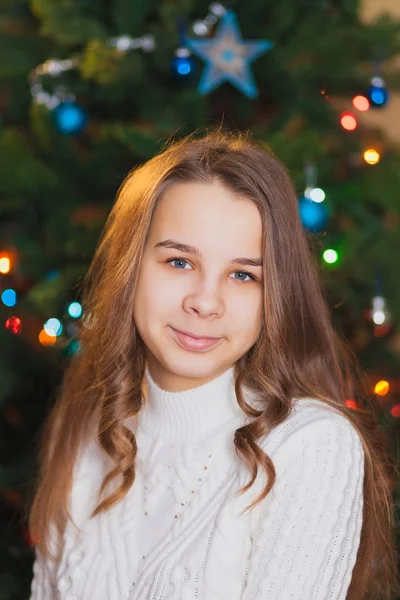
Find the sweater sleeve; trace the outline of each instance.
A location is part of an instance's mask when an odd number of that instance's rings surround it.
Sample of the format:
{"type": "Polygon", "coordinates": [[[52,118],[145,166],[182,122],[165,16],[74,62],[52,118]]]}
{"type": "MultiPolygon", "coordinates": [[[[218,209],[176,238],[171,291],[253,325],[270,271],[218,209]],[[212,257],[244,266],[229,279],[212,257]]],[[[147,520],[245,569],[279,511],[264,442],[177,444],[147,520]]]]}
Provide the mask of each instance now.
{"type": "Polygon", "coordinates": [[[33,578],[31,584],[31,593],[30,600],[56,600],[57,596],[55,581],[55,568],[52,562],[44,559],[44,557],[35,549],[35,557],[33,565],[33,578]]]}
{"type": "MultiPolygon", "coordinates": [[[[99,468],[94,453],[94,444],[85,446],[84,451],[79,453],[74,469],[73,482],[69,500],[69,508],[74,520],[78,525],[82,525],[83,521],[90,510],[89,502],[97,489],[95,485],[96,481],[95,478],[99,468]]],[[[31,593],[30,600],[56,600],[59,596],[57,581],[57,574],[59,566],[55,560],[45,558],[35,548],[35,556],[33,566],[33,578],[31,584],[31,593]]],[[[55,532],[55,528],[51,525],[50,530],[52,533],[49,539],[51,550],[55,555],[57,548],[55,541],[58,538],[55,532]]],[[[65,545],[65,535],[63,542],[65,545]]]]}
{"type": "Polygon", "coordinates": [[[350,583],[360,541],[363,507],[364,453],[361,441],[354,427],[343,416],[319,419],[304,426],[293,434],[281,456],[273,460],[277,473],[276,482],[261,511],[260,521],[254,536],[249,569],[246,600],[264,599],[277,600],[345,600],[350,583]]]}

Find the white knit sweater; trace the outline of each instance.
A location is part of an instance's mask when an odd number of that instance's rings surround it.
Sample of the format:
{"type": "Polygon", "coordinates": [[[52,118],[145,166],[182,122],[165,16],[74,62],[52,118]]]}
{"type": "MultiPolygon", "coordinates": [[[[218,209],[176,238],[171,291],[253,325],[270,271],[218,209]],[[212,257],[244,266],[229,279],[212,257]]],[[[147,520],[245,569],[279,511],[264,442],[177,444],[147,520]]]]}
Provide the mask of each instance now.
{"type": "MultiPolygon", "coordinates": [[[[139,424],[126,423],[136,431],[138,447],[136,480],[125,498],[107,512],[89,521],[88,517],[97,504],[96,494],[104,475],[112,464],[93,441],[87,445],[76,464],[70,506],[74,520],[83,531],[82,535],[70,524],[67,529],[62,560],[57,566],[47,562],[36,551],[30,600],[345,600],[360,541],[363,505],[364,452],[358,434],[344,417],[315,399],[294,399],[292,412],[284,422],[259,442],[265,452],[272,458],[278,478],[270,494],[249,512],[239,515],[259,494],[267,479],[261,469],[254,485],[239,498],[234,495],[250,479],[247,467],[236,455],[233,439],[235,429],[249,421],[235,400],[233,367],[213,380],[189,391],[171,393],[160,389],[146,370],[146,403],[141,412],[139,424]]],[[[251,404],[258,406],[256,397],[245,388],[245,398],[251,404]]]]}

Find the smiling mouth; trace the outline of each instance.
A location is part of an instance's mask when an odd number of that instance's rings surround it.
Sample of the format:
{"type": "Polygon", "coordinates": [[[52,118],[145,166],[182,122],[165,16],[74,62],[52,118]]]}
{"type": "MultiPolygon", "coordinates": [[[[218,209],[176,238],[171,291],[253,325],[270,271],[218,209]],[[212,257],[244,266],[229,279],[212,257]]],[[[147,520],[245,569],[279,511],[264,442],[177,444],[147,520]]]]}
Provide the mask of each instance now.
{"type": "Polygon", "coordinates": [[[196,335],[189,332],[181,331],[183,330],[178,330],[173,328],[175,331],[181,334],[191,338],[193,339],[210,340],[215,340],[222,339],[218,337],[202,336],[196,335]]]}
{"type": "Polygon", "coordinates": [[[184,348],[190,350],[195,350],[199,351],[203,350],[207,350],[217,345],[223,338],[195,338],[181,332],[172,328],[176,340],[180,346],[184,348]]]}

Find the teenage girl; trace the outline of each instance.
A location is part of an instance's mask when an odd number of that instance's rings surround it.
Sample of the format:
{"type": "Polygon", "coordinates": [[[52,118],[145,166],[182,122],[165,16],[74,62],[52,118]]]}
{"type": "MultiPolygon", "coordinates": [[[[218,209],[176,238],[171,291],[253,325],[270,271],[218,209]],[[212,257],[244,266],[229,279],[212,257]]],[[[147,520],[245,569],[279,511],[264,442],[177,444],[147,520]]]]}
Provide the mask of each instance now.
{"type": "Polygon", "coordinates": [[[218,129],[172,142],[157,155],[128,174],[117,195],[83,285],[82,298],[85,313],[77,337],[79,348],[67,367],[59,393],[40,435],[40,470],[30,512],[30,532],[36,544],[31,600],[335,600],[392,599],[399,589],[392,494],[396,480],[388,440],[378,421],[366,376],[350,367],[357,362],[334,329],[321,288],[310,242],[300,222],[296,192],[284,166],[264,145],[250,136],[218,129]],[[356,399],[356,409],[345,403],[348,398],[356,399]]]}

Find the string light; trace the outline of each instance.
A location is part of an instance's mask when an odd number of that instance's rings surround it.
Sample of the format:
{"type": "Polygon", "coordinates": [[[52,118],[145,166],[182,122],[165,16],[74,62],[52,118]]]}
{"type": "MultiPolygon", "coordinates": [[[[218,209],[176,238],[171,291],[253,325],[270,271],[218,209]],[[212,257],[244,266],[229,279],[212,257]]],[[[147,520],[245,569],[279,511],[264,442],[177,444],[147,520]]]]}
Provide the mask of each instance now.
{"type": "Polygon", "coordinates": [[[357,121],[353,114],[349,112],[343,112],[341,116],[340,121],[342,126],[344,130],[352,131],[356,129],[357,127],[357,121]]]}
{"type": "Polygon", "coordinates": [[[385,380],[380,380],[382,381],[377,382],[374,388],[375,395],[376,394],[380,396],[384,396],[388,394],[390,387],[389,382],[385,380]]]}
{"type": "Polygon", "coordinates": [[[384,296],[375,296],[372,300],[372,318],[373,322],[377,325],[381,325],[390,319],[390,315],[386,307],[386,302],[384,296]]]}
{"type": "Polygon", "coordinates": [[[117,48],[119,51],[124,53],[132,49],[137,49],[141,48],[145,52],[150,52],[154,50],[155,46],[155,41],[153,35],[145,35],[137,38],[133,38],[127,35],[123,35],[108,39],[108,44],[113,47],[117,48]]]}
{"type": "MultiPolygon", "coordinates": [[[[41,75],[49,75],[55,79],[64,73],[77,68],[80,61],[76,58],[63,60],[49,59],[32,70],[29,76],[30,89],[34,102],[37,104],[45,105],[49,110],[53,110],[62,103],[74,103],[77,97],[72,93],[67,92],[64,85],[55,85],[55,91],[51,94],[45,91],[40,81],[41,75]]],[[[153,50],[155,46],[153,35],[146,35],[139,38],[132,38],[128,36],[121,36],[109,39],[108,44],[123,53],[131,49],[141,48],[145,53],[153,50]]]]}
{"type": "MultiPolygon", "coordinates": [[[[30,72],[29,77],[29,81],[31,94],[35,103],[45,105],[50,111],[56,108],[62,103],[74,103],[76,99],[75,95],[67,91],[64,85],[56,85],[53,93],[46,92],[40,81],[41,76],[46,75],[56,78],[64,73],[77,68],[80,62],[80,58],[72,58],[63,60],[53,59],[49,59],[39,65],[30,72]]],[[[105,41],[110,47],[116,48],[122,55],[131,50],[141,50],[146,53],[153,52],[156,46],[156,42],[153,34],[146,34],[136,38],[127,35],[123,35],[109,38],[105,41]]],[[[194,33],[199,36],[207,36],[211,28],[215,25],[219,18],[225,14],[226,10],[224,6],[218,2],[214,2],[209,5],[209,12],[204,20],[196,20],[191,26],[194,33]]],[[[183,60],[179,53],[179,48],[175,58],[180,61],[179,68],[184,71],[181,75],[189,75],[189,67],[193,68],[188,57],[183,60]]]]}
{"type": "Polygon", "coordinates": [[[368,148],[364,153],[364,159],[368,164],[373,165],[379,163],[380,159],[380,155],[378,151],[372,148],[368,148]]]}
{"type": "Polygon", "coordinates": [[[12,289],[7,289],[5,290],[4,290],[1,296],[3,304],[10,307],[15,306],[16,302],[16,292],[12,289]]]}
{"type": "Polygon", "coordinates": [[[338,258],[338,253],[333,249],[328,249],[324,251],[323,256],[324,261],[330,264],[333,264],[337,262],[338,258]]]}
{"type": "Polygon", "coordinates": [[[354,410],[358,408],[358,406],[355,400],[351,399],[349,399],[345,401],[345,405],[354,410]]]}
{"type": "Polygon", "coordinates": [[[46,92],[40,82],[41,75],[49,75],[53,77],[58,77],[63,73],[71,70],[77,67],[78,63],[78,58],[61,60],[49,59],[35,68],[29,75],[30,89],[33,99],[36,104],[46,105],[49,110],[56,108],[61,102],[73,102],[77,97],[73,94],[66,92],[65,86],[57,85],[53,94],[46,92]]]}
{"type": "Polygon", "coordinates": [[[7,319],[5,323],[5,327],[14,334],[20,334],[22,329],[22,322],[20,318],[16,316],[13,316],[8,319],[7,319]]]}
{"type": "Polygon", "coordinates": [[[396,418],[400,417],[400,404],[393,406],[390,411],[392,416],[396,418]]]}
{"type": "Polygon", "coordinates": [[[374,107],[383,107],[387,104],[389,97],[388,92],[386,88],[385,82],[382,77],[378,76],[374,76],[371,81],[371,85],[368,90],[368,96],[369,100],[374,107]]]}
{"type": "Polygon", "coordinates": [[[325,191],[320,188],[314,188],[309,191],[309,196],[311,200],[318,203],[323,202],[326,196],[325,191]]]}
{"type": "Polygon", "coordinates": [[[61,334],[62,330],[62,325],[59,319],[55,318],[49,318],[44,325],[44,329],[46,333],[50,336],[58,336],[61,334]]]}
{"type": "Polygon", "coordinates": [[[370,104],[369,99],[364,96],[360,95],[353,97],[352,103],[354,107],[358,110],[363,112],[368,110],[370,108],[370,104]]]}
{"type": "Polygon", "coordinates": [[[199,36],[206,36],[209,32],[211,28],[215,25],[219,18],[225,14],[226,10],[224,6],[217,2],[214,2],[209,5],[209,12],[206,17],[202,20],[197,20],[193,23],[192,28],[194,33],[199,36]]]}
{"type": "Polygon", "coordinates": [[[79,318],[82,314],[82,307],[80,303],[75,301],[75,302],[70,303],[68,307],[68,314],[73,318],[79,318]]]}
{"type": "Polygon", "coordinates": [[[9,273],[11,269],[11,262],[9,257],[7,256],[3,256],[1,257],[0,258],[0,273],[5,274],[9,273]]]}
{"type": "Polygon", "coordinates": [[[39,334],[38,338],[40,343],[44,346],[52,346],[56,343],[57,337],[53,335],[49,335],[44,329],[42,329],[39,334]]]}

